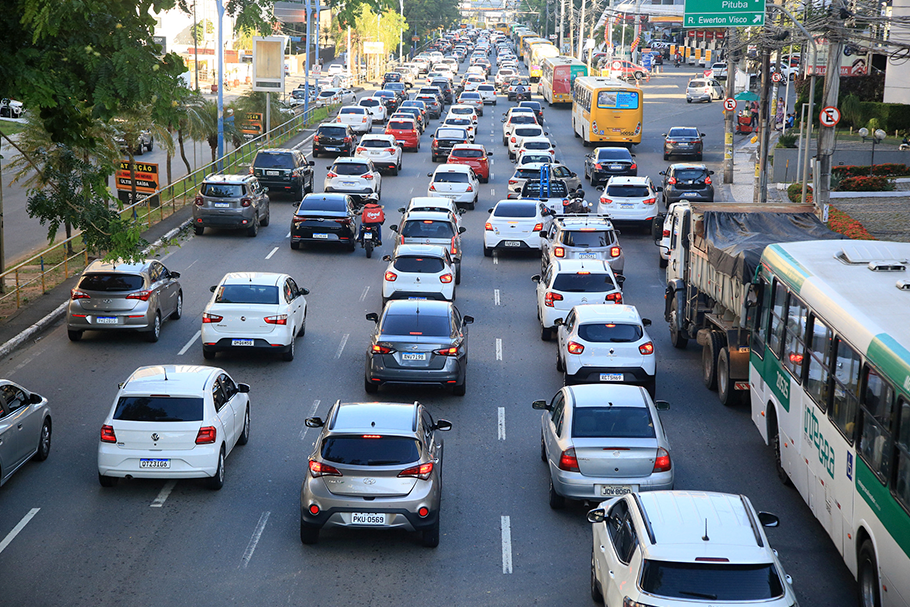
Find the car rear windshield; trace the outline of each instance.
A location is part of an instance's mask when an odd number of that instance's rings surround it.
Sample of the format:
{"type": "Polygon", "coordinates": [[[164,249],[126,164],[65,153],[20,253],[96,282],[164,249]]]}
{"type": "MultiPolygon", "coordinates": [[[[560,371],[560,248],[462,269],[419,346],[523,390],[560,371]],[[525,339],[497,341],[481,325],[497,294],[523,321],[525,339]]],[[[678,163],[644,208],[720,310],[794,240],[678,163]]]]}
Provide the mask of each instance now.
{"type": "Polygon", "coordinates": [[[414,130],[414,123],[410,121],[394,121],[388,123],[388,128],[392,130],[414,130]]]}
{"type": "MultiPolygon", "coordinates": [[[[566,184],[560,181],[550,181],[550,191],[548,197],[544,191],[544,197],[555,198],[564,198],[568,196],[568,190],[566,184]]],[[[531,198],[538,198],[541,194],[539,181],[535,182],[529,181],[524,184],[521,194],[522,197],[531,198]]]]}
{"type": "Polygon", "coordinates": [[[483,84],[485,85],[482,85],[478,86],[478,90],[489,91],[493,91],[495,90],[493,86],[494,85],[483,84]]]}
{"type": "Polygon", "coordinates": [[[321,97],[331,97],[337,94],[337,91],[323,91],[319,93],[320,98],[321,97]]]}
{"type": "Polygon", "coordinates": [[[519,113],[521,114],[516,114],[511,117],[510,122],[512,124],[536,124],[536,120],[533,114],[527,113],[519,113]]]}
{"type": "Polygon", "coordinates": [[[451,328],[448,316],[438,316],[420,313],[415,314],[387,314],[381,323],[381,333],[388,335],[403,335],[449,337],[451,328]]]}
{"type": "Polygon", "coordinates": [[[294,161],[292,155],[288,153],[268,152],[259,152],[254,161],[254,168],[273,168],[290,169],[294,168],[294,161]]]}
{"type": "Polygon", "coordinates": [[[608,185],[605,194],[611,196],[623,198],[638,198],[647,197],[649,194],[649,188],[643,185],[619,184],[608,185]]]}
{"type": "Polygon", "coordinates": [[[336,126],[331,127],[325,126],[319,128],[318,134],[321,136],[325,136],[337,138],[341,138],[346,136],[346,130],[344,127],[336,126]]]}
{"type": "Polygon", "coordinates": [[[433,179],[434,183],[468,183],[469,179],[467,173],[455,172],[438,172],[433,179]]]}
{"type": "Polygon", "coordinates": [[[637,324],[603,323],[592,323],[579,325],[578,332],[580,338],[590,342],[605,343],[628,343],[635,342],[643,337],[643,330],[641,326],[637,324]]]}
{"type": "Polygon", "coordinates": [[[332,167],[331,171],[339,175],[362,175],[370,172],[368,164],[354,163],[337,163],[332,167]]]}
{"type": "Polygon", "coordinates": [[[509,202],[504,202],[497,204],[492,215],[498,217],[529,218],[535,217],[537,212],[537,203],[509,202]]]}
{"type": "Polygon", "coordinates": [[[555,278],[552,289],[565,292],[606,292],[615,290],[616,287],[611,276],[603,273],[599,274],[583,274],[571,272],[558,274],[555,278]]]}
{"type": "Polygon", "coordinates": [[[563,232],[562,239],[562,243],[567,246],[592,248],[593,247],[605,247],[611,245],[613,241],[613,231],[574,231],[568,230],[563,232]]]}
{"type": "Polygon", "coordinates": [[[208,183],[204,183],[201,188],[201,192],[203,196],[214,198],[237,198],[242,197],[244,193],[244,189],[242,184],[230,184],[208,183]]]}
{"type": "Polygon", "coordinates": [[[374,148],[382,148],[393,147],[395,144],[383,139],[376,139],[362,138],[359,144],[361,147],[374,148]]]}
{"type": "Polygon", "coordinates": [[[704,169],[679,169],[674,172],[674,175],[678,181],[695,181],[693,180],[703,181],[707,175],[704,169]]]}
{"type": "Polygon", "coordinates": [[[359,105],[366,107],[374,107],[379,106],[381,102],[378,100],[369,98],[365,98],[360,100],[359,105]]]}
{"type": "Polygon", "coordinates": [[[435,274],[443,270],[444,264],[443,260],[437,257],[413,256],[400,256],[395,259],[394,266],[398,271],[409,273],[435,274]]]}
{"type": "Polygon", "coordinates": [[[548,154],[524,154],[521,158],[520,164],[526,164],[543,162],[547,163],[551,163],[552,159],[548,154]]]}
{"type": "Polygon", "coordinates": [[[610,160],[619,161],[619,160],[631,162],[631,155],[628,150],[620,148],[604,148],[597,151],[597,158],[600,160],[610,160]]]}
{"type": "Polygon", "coordinates": [[[467,137],[466,132],[462,129],[447,129],[441,128],[436,130],[435,137],[438,139],[466,139],[467,137]]]}
{"type": "Polygon", "coordinates": [[[93,273],[84,275],[79,284],[79,289],[86,290],[108,292],[128,292],[138,290],[142,288],[144,284],[144,278],[140,275],[135,275],[112,273],[108,274],[104,273],[93,273]]]}
{"type": "Polygon", "coordinates": [[[707,82],[703,80],[693,80],[688,83],[689,88],[694,88],[703,87],[707,85],[707,82]]]}
{"type": "Polygon", "coordinates": [[[450,117],[446,121],[447,124],[462,125],[471,125],[473,121],[469,118],[450,117]]]}
{"type": "Polygon", "coordinates": [[[643,407],[576,407],[573,414],[572,436],[576,438],[655,438],[654,426],[647,408],[643,407]]]}
{"type": "Polygon", "coordinates": [[[483,151],[476,149],[454,149],[451,153],[451,157],[462,158],[483,158],[483,151]]]}
{"type": "Polygon", "coordinates": [[[357,107],[348,107],[346,108],[342,108],[339,112],[339,114],[352,114],[363,115],[365,110],[361,108],[357,107]]]}
{"type": "Polygon", "coordinates": [[[302,201],[297,212],[314,211],[347,212],[347,205],[345,199],[341,197],[324,198],[320,196],[314,196],[310,197],[305,197],[302,201]]]}
{"type": "Polygon", "coordinates": [[[534,179],[540,177],[540,168],[517,168],[514,176],[515,178],[526,179],[534,179]]]}
{"type": "Polygon", "coordinates": [[[549,142],[545,141],[530,141],[522,143],[525,149],[534,149],[538,150],[545,149],[549,149],[551,146],[549,142]]]}
{"type": "Polygon", "coordinates": [[[326,438],[323,442],[321,450],[321,456],[324,460],[338,464],[360,466],[383,466],[402,465],[418,461],[421,457],[416,439],[393,436],[365,437],[361,435],[355,436],[334,436],[326,438]]]}
{"type": "Polygon", "coordinates": [[[699,134],[697,130],[692,128],[672,128],[668,133],[668,138],[681,137],[699,138],[699,134]]]}
{"type": "Polygon", "coordinates": [[[468,93],[463,93],[461,96],[462,99],[468,99],[479,100],[481,96],[477,93],[466,92],[468,93]]]}
{"type": "Polygon", "coordinates": [[[542,134],[542,131],[537,127],[520,127],[515,129],[514,135],[518,137],[527,137],[538,136],[542,134]]]}
{"type": "Polygon", "coordinates": [[[762,601],[781,597],[784,593],[782,582],[773,564],[686,563],[645,560],[643,564],[640,584],[643,591],[657,596],[687,600],[704,599],[711,601],[762,601]]]}
{"type": "Polygon", "coordinates": [[[164,422],[198,421],[203,419],[203,399],[196,397],[140,396],[120,397],[113,416],[114,420],[131,421],[164,422]]]}
{"type": "Polygon", "coordinates": [[[223,286],[216,291],[215,303],[240,304],[279,304],[278,286],[243,284],[230,284],[223,286]]]}
{"type": "Polygon", "coordinates": [[[450,113],[458,115],[470,115],[474,113],[473,108],[467,107],[454,107],[450,109],[450,113]]]}

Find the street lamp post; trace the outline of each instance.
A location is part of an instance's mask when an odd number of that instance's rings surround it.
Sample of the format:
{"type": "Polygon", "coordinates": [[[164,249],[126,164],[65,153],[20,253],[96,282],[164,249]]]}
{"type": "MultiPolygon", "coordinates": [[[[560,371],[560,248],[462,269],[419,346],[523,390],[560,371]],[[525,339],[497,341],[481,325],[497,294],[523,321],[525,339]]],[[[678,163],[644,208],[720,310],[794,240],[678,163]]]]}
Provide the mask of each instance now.
{"type": "MultiPolygon", "coordinates": [[[[403,63],[403,28],[401,28],[400,31],[399,56],[399,63],[403,63]]],[[[399,0],[400,10],[400,15],[403,23],[403,0],[399,0]]]]}
{"type": "Polygon", "coordinates": [[[217,73],[216,78],[221,81],[216,80],[217,90],[217,151],[219,162],[219,172],[221,169],[221,160],[224,156],[224,121],[223,117],[224,105],[223,93],[224,85],[224,64],[223,31],[224,7],[223,0],[216,0],[216,5],[218,17],[217,38],[217,73]]]}
{"type": "MultiPolygon", "coordinates": [[[[884,140],[886,136],[886,132],[881,129],[877,129],[871,134],[872,140],[872,147],[870,165],[870,176],[874,176],[874,155],[876,142],[877,144],[884,140]]],[[[858,133],[865,143],[866,138],[870,136],[870,131],[866,128],[860,128],[858,133]]]]}

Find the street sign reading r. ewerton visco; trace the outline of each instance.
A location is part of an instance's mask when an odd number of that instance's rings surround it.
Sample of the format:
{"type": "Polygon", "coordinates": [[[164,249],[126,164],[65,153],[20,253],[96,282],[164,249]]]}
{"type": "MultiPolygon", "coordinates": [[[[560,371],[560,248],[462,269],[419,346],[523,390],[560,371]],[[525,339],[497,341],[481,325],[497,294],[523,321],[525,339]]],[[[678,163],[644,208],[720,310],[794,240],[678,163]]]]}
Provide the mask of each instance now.
{"type": "Polygon", "coordinates": [[[760,26],[764,25],[765,7],[765,0],[685,0],[685,7],[684,28],[715,28],[760,26]]]}

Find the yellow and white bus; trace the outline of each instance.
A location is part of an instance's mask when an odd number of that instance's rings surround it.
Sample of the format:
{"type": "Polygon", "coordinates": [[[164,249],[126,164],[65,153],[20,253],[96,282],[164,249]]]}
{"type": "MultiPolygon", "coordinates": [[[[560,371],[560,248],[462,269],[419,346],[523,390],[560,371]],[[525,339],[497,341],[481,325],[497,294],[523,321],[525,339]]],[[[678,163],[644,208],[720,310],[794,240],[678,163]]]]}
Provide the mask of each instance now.
{"type": "Polygon", "coordinates": [[[588,69],[586,65],[573,57],[562,56],[544,58],[541,64],[541,79],[538,88],[539,92],[549,104],[572,103],[572,89],[576,78],[588,76],[588,69]]]}
{"type": "Polygon", "coordinates": [[[525,37],[522,40],[520,56],[522,60],[526,65],[530,65],[531,57],[531,46],[538,44],[548,44],[549,41],[536,35],[525,37]]]}
{"type": "Polygon", "coordinates": [[[622,144],[636,144],[641,142],[643,126],[643,102],[642,91],[637,87],[615,79],[588,76],[576,78],[573,90],[572,126],[576,137],[582,138],[585,146],[602,142],[622,144]]]}
{"type": "Polygon", "coordinates": [[[910,281],[907,277],[910,243],[834,240],[769,245],[763,252],[751,290],[753,305],[749,372],[752,418],[764,439],[774,450],[778,476],[794,485],[831,538],[859,585],[862,607],[907,607],[910,603],[910,365],[910,281]]]}
{"type": "Polygon", "coordinates": [[[529,81],[535,83],[540,81],[542,73],[542,61],[547,58],[551,57],[555,57],[559,55],[559,51],[556,46],[547,41],[540,43],[535,42],[529,45],[530,51],[530,60],[528,64],[529,72],[529,81]]]}

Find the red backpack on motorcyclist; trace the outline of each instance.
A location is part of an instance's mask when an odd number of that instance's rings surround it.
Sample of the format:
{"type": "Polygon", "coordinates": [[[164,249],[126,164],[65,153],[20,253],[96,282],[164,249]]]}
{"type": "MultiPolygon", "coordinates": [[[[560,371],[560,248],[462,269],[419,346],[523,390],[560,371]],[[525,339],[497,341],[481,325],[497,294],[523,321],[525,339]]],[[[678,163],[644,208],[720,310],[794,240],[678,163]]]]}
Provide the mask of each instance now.
{"type": "Polygon", "coordinates": [[[359,232],[358,240],[362,241],[364,229],[367,227],[373,228],[376,235],[376,240],[375,245],[379,247],[382,243],[381,226],[385,220],[385,216],[382,208],[376,201],[370,201],[362,208],[360,234],[359,232]]]}

